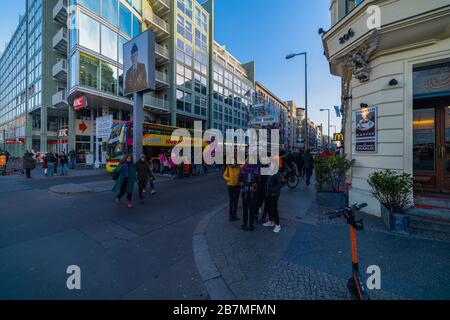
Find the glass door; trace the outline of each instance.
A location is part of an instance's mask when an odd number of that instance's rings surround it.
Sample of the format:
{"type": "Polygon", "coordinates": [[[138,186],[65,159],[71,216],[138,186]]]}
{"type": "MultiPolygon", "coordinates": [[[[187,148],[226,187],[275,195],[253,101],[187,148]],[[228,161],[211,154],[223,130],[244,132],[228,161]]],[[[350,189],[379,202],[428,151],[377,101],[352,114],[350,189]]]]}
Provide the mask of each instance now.
{"type": "Polygon", "coordinates": [[[443,161],[442,176],[442,192],[450,193],[450,103],[446,106],[442,106],[445,116],[443,142],[440,152],[443,161]]]}
{"type": "Polygon", "coordinates": [[[413,122],[413,163],[414,175],[420,190],[427,191],[438,191],[438,184],[437,177],[438,173],[436,152],[437,148],[436,121],[436,108],[432,107],[426,107],[422,108],[414,109],[413,122]]]}

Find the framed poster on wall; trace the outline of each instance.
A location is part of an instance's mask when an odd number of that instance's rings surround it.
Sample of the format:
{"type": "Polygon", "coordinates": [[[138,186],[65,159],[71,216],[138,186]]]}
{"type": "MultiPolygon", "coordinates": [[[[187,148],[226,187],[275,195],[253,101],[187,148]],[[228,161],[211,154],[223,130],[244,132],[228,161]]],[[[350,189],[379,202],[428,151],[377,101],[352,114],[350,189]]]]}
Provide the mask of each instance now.
{"type": "Polygon", "coordinates": [[[356,153],[377,153],[378,150],[377,145],[377,131],[378,127],[377,118],[377,107],[367,107],[362,109],[355,112],[356,130],[356,153]]]}

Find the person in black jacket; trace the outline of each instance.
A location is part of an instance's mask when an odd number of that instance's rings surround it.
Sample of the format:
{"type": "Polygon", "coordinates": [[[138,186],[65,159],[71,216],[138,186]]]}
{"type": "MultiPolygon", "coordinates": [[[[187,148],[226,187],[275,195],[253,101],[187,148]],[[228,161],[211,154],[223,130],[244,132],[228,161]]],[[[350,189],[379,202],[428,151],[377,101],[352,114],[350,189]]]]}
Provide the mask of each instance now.
{"type": "Polygon", "coordinates": [[[64,153],[66,152],[62,152],[60,156],[59,155],[59,160],[61,167],[60,165],[61,171],[61,176],[67,176],[68,174],[68,169],[69,157],[64,153]]]}
{"type": "Polygon", "coordinates": [[[139,198],[143,204],[144,200],[143,193],[144,193],[148,183],[153,177],[153,173],[149,161],[147,160],[145,155],[141,155],[139,159],[136,164],[136,169],[138,181],[139,193],[139,198]]]}
{"type": "Polygon", "coordinates": [[[266,177],[266,196],[267,194],[266,203],[268,207],[269,219],[270,221],[263,224],[264,227],[274,227],[273,233],[280,233],[281,229],[279,214],[278,209],[278,202],[281,192],[283,185],[283,180],[280,171],[266,177]]]}
{"type": "Polygon", "coordinates": [[[304,156],[304,167],[306,178],[306,185],[309,186],[310,184],[310,180],[312,176],[314,167],[314,158],[312,154],[311,155],[310,150],[307,150],[304,156]]]}

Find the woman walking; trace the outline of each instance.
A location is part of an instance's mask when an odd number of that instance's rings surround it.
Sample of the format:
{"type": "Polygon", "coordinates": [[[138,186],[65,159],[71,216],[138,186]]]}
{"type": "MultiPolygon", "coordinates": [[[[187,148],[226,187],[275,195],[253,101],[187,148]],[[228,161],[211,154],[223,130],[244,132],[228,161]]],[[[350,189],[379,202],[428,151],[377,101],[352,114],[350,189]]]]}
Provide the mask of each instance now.
{"type": "Polygon", "coordinates": [[[134,185],[136,181],[136,167],[134,163],[131,154],[124,157],[121,163],[114,171],[114,175],[117,176],[117,181],[113,189],[117,196],[116,199],[116,203],[119,204],[122,197],[127,193],[127,198],[128,208],[133,208],[132,201],[132,197],[134,189],[134,185]]]}
{"type": "Polygon", "coordinates": [[[240,169],[241,169],[239,165],[233,164],[235,165],[229,165],[227,166],[223,176],[224,179],[227,183],[229,198],[229,218],[231,222],[239,220],[237,216],[237,212],[241,188],[241,184],[239,180],[240,169]]]}

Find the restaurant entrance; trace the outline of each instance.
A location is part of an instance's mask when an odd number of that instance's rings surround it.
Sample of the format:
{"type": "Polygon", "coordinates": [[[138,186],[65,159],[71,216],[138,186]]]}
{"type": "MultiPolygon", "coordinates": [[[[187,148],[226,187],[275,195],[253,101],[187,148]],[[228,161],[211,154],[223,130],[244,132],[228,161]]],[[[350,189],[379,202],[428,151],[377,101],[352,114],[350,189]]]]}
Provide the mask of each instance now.
{"type": "Polygon", "coordinates": [[[441,98],[416,100],[414,104],[413,133],[413,162],[414,174],[417,184],[417,190],[450,194],[450,97],[445,97],[441,98]]]}

